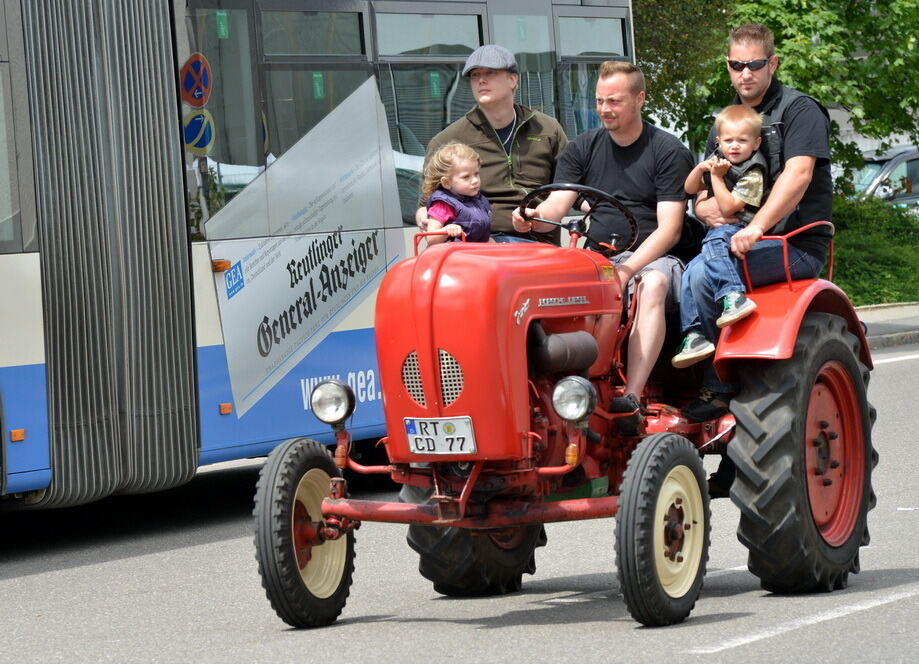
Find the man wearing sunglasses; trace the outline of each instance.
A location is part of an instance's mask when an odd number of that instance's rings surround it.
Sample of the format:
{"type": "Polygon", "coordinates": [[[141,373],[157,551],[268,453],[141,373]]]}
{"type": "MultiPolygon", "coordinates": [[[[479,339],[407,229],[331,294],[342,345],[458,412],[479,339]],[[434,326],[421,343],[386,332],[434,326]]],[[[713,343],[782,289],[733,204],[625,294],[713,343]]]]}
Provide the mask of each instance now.
{"type": "MultiPolygon", "coordinates": [[[[781,281],[785,278],[781,245],[778,241],[758,242],[762,236],[784,234],[814,221],[831,220],[832,198],[832,180],[830,172],[829,119],[826,110],[809,96],[783,85],[774,75],[779,65],[772,30],[761,24],[749,24],[732,29],[728,40],[727,69],[737,95],[733,103],[748,105],[764,115],[763,148],[770,164],[771,192],[750,223],[731,238],[731,251],[737,258],[746,257],[754,287],[781,281]]],[[[793,279],[815,278],[825,263],[830,235],[823,226],[795,237],[789,244],[789,263],[793,279]]],[[[700,397],[686,406],[683,411],[688,417],[699,421],[713,419],[727,412],[728,403],[736,387],[717,380],[710,359],[703,367],[703,389],[700,397]]],[[[712,285],[706,280],[702,264],[698,262],[685,272],[698,302],[710,303],[710,311],[701,312],[703,334],[715,344],[720,331],[715,324],[719,314],[712,298],[712,285]]],[[[735,220],[722,218],[715,199],[701,192],[694,208],[695,214],[712,228],[735,220]]],[[[705,154],[710,154],[716,147],[714,134],[710,134],[705,154]]]]}

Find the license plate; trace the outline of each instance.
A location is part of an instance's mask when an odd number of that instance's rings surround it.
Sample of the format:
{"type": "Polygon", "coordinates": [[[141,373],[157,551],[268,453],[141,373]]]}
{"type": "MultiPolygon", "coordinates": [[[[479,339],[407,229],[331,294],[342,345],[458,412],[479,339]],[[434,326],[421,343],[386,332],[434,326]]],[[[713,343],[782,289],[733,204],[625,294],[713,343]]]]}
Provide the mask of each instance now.
{"type": "Polygon", "coordinates": [[[404,418],[404,424],[410,451],[417,454],[454,455],[459,454],[474,454],[476,450],[471,419],[467,417],[460,418],[436,418],[426,419],[404,418]]]}

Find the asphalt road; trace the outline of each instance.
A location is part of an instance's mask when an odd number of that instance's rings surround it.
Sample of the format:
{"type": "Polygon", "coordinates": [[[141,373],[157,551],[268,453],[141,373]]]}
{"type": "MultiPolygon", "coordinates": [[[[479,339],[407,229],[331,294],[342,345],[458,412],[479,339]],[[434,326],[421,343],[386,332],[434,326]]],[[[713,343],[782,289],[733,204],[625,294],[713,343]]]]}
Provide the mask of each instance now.
{"type": "Polygon", "coordinates": [[[737,509],[727,500],[714,501],[711,556],[704,589],[690,620],[676,627],[649,629],[632,622],[619,594],[614,568],[612,519],[548,525],[549,545],[537,552],[537,574],[525,578],[522,592],[498,598],[460,600],[441,598],[417,572],[417,557],[405,544],[403,526],[367,523],[358,532],[356,570],[350,600],[337,624],[318,631],[289,630],[271,611],[257,577],[251,530],[251,499],[260,463],[254,461],[202,472],[191,485],[161,494],[114,498],[89,506],[52,512],[0,515],[0,662],[294,662],[421,662],[434,661],[513,662],[657,662],[676,657],[681,661],[734,662],[816,661],[823,662],[914,662],[919,606],[919,457],[915,422],[919,376],[919,344],[878,351],[869,395],[879,412],[873,439],[881,457],[873,479],[879,502],[870,516],[872,544],[861,551],[862,570],[843,592],[788,597],[765,593],[746,569],[746,551],[736,539],[737,509]]]}

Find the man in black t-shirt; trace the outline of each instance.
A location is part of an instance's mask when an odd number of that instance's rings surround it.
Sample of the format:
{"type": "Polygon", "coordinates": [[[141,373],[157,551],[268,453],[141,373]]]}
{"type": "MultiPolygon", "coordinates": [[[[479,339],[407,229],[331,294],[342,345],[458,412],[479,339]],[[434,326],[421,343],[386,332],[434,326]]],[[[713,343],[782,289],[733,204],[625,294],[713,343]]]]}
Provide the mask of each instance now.
{"type": "MultiPolygon", "coordinates": [[[[766,116],[765,127],[770,121],[769,115],[781,106],[781,171],[769,173],[774,182],[769,196],[748,225],[732,237],[731,250],[737,258],[745,257],[754,287],[784,281],[785,275],[781,243],[776,240],[758,242],[763,235],[784,234],[815,221],[832,219],[832,180],[830,172],[829,121],[826,110],[812,98],[782,84],[774,77],[778,64],[772,31],[762,24],[749,24],[733,29],[729,35],[727,60],[729,76],[737,93],[734,103],[750,106],[766,116]]],[[[816,278],[825,262],[830,235],[826,226],[804,232],[789,241],[789,264],[793,279],[816,278]]],[[[682,409],[685,416],[697,421],[711,420],[727,412],[729,400],[737,388],[719,380],[709,360],[703,363],[703,388],[701,396],[682,409]]],[[[694,261],[687,266],[685,278],[697,302],[705,302],[699,307],[703,334],[716,344],[720,332],[714,322],[720,314],[713,302],[711,285],[705,277],[702,262],[694,261]]],[[[735,221],[722,218],[716,201],[702,193],[697,200],[694,211],[699,218],[712,227],[735,221]]],[[[710,136],[707,151],[714,149],[714,139],[710,136]]]]}
{"type": "MultiPolygon", "coordinates": [[[[665,309],[677,306],[682,263],[667,253],[680,239],[687,199],[683,184],[693,166],[692,154],[675,137],[642,120],[641,111],[645,98],[644,77],[638,68],[628,62],[606,61],[600,67],[596,89],[597,112],[604,127],[579,135],[567,147],[556,165],[555,182],[587,185],[612,194],[633,213],[639,223],[639,235],[634,248],[615,257],[623,291],[634,285],[633,278],[640,274],[642,278],[637,288],[640,304],[629,341],[627,374],[624,395],[613,400],[609,407],[610,412],[633,413],[632,417],[620,418],[620,429],[627,433],[637,432],[641,417],[639,399],[662,346],[665,333],[665,309]]],[[[631,234],[623,214],[611,206],[602,206],[593,213],[587,243],[592,248],[599,248],[599,243],[610,243],[613,234],[620,236],[619,245],[631,234]]],[[[559,220],[570,210],[577,197],[576,192],[556,191],[528,214],[555,221],[559,220]]],[[[522,232],[550,230],[552,225],[525,220],[516,209],[513,214],[515,230],[522,232]]]]}

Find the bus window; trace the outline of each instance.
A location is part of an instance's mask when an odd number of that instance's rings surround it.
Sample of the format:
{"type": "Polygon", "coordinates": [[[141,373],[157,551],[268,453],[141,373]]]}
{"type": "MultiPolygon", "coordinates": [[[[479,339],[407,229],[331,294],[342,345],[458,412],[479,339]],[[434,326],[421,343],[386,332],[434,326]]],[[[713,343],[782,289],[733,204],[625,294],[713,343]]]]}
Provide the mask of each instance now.
{"type": "Polygon", "coordinates": [[[481,44],[481,29],[479,16],[466,14],[433,14],[377,13],[378,52],[382,56],[413,55],[467,55],[481,44]]]}
{"type": "Polygon", "coordinates": [[[270,66],[266,76],[266,86],[268,125],[271,129],[269,152],[274,158],[285,152],[364,82],[369,78],[369,71],[364,68],[356,71],[342,70],[319,70],[300,67],[296,68],[270,66]]]}
{"type": "Polygon", "coordinates": [[[370,78],[371,70],[367,56],[364,21],[366,11],[299,11],[263,8],[259,14],[263,47],[261,77],[264,87],[263,101],[268,135],[266,143],[269,163],[289,150],[356,90],[370,78]]]}
{"type": "Polygon", "coordinates": [[[468,84],[460,74],[462,64],[400,64],[380,65],[380,82],[381,96],[388,115],[390,135],[394,150],[410,154],[423,156],[427,145],[431,138],[449,124],[466,113],[475,103],[468,84]]]}
{"type": "Polygon", "coordinates": [[[600,64],[590,63],[563,63],[558,66],[559,113],[558,118],[568,136],[572,137],[584,132],[601,126],[599,119],[595,112],[595,88],[600,64]]]}
{"type": "Polygon", "coordinates": [[[188,52],[184,58],[205,57],[211,78],[204,79],[208,92],[206,103],[199,108],[183,104],[186,155],[189,161],[189,187],[196,191],[188,198],[192,226],[199,228],[257,176],[265,164],[265,130],[256,110],[252,56],[251,13],[244,9],[218,9],[203,8],[188,10],[188,52]],[[210,123],[209,129],[204,123],[194,124],[199,114],[210,123]]]}
{"type": "Polygon", "coordinates": [[[3,63],[0,67],[0,253],[13,253],[22,251],[20,236],[20,214],[16,186],[15,150],[12,145],[12,115],[10,111],[10,101],[8,92],[9,78],[8,64],[3,63]]]}
{"type": "Polygon", "coordinates": [[[557,69],[558,119],[570,137],[601,126],[594,110],[595,104],[594,98],[597,75],[601,61],[612,59],[628,60],[631,56],[629,24],[627,7],[602,9],[598,7],[578,7],[556,6],[553,10],[555,17],[556,39],[559,61],[557,69]]]}
{"type": "Polygon", "coordinates": [[[265,55],[361,55],[365,54],[361,24],[361,15],[356,12],[275,11],[262,11],[261,16],[262,38],[265,55]]]}
{"type": "Polygon", "coordinates": [[[520,70],[517,97],[519,103],[552,116],[556,116],[554,70],[555,55],[552,48],[548,15],[496,14],[492,15],[494,42],[506,47],[515,54],[520,70]]]}
{"type": "Polygon", "coordinates": [[[381,98],[386,112],[394,155],[401,210],[404,224],[414,226],[414,214],[418,204],[423,158],[429,140],[446,126],[466,113],[475,103],[467,83],[460,75],[466,56],[483,43],[483,16],[466,7],[431,3],[430,7],[442,10],[438,13],[422,13],[388,11],[414,8],[408,3],[387,3],[379,3],[376,18],[377,52],[380,59],[377,70],[381,98]]]}
{"type": "Polygon", "coordinates": [[[396,161],[396,172],[403,223],[414,226],[414,215],[419,201],[423,158],[428,142],[447,125],[467,112],[475,104],[469,86],[461,76],[461,64],[385,63],[379,66],[379,84],[381,99],[386,111],[390,138],[396,161]]]}
{"type": "Polygon", "coordinates": [[[616,18],[586,17],[569,17],[563,16],[558,18],[559,36],[559,52],[562,57],[594,56],[598,55],[623,57],[625,53],[623,34],[623,20],[616,18]]]}

